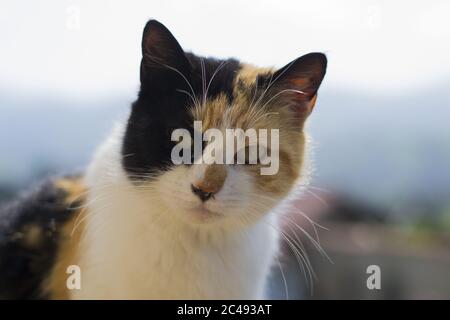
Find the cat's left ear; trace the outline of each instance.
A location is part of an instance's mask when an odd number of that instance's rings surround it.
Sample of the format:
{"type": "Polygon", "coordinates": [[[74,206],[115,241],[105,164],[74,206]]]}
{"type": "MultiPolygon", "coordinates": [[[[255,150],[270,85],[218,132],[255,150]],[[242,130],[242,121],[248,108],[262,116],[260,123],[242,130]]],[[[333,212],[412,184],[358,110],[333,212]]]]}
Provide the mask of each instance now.
{"type": "Polygon", "coordinates": [[[297,59],[275,72],[272,78],[273,84],[271,89],[272,97],[278,96],[282,99],[287,99],[291,108],[293,108],[300,118],[304,120],[313,111],[317,96],[317,92],[326,72],[327,63],[327,59],[325,55],[321,53],[309,53],[297,59]]]}

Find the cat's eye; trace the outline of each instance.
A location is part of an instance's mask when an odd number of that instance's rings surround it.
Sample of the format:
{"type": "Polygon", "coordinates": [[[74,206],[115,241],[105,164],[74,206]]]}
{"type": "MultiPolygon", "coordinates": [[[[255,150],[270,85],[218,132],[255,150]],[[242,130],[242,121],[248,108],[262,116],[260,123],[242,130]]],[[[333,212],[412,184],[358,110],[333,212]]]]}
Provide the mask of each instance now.
{"type": "MultiPolygon", "coordinates": [[[[194,164],[195,160],[196,160],[194,152],[194,142],[192,139],[191,146],[191,164],[194,164]]],[[[203,155],[203,151],[204,151],[208,143],[207,141],[202,141],[202,153],[199,155],[201,156],[203,155]]]]}
{"type": "Polygon", "coordinates": [[[259,164],[258,150],[257,146],[246,146],[246,147],[237,151],[234,156],[234,164],[254,165],[259,164]]]}

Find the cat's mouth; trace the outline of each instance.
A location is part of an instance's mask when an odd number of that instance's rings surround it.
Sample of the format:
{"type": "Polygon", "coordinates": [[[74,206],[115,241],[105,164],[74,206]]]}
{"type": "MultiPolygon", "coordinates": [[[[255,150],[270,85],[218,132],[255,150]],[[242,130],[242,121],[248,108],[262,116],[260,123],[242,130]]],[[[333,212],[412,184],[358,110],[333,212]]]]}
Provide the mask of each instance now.
{"type": "Polygon", "coordinates": [[[204,205],[200,205],[196,207],[189,210],[189,214],[192,216],[194,221],[200,223],[206,223],[223,217],[224,215],[206,208],[204,205]]]}

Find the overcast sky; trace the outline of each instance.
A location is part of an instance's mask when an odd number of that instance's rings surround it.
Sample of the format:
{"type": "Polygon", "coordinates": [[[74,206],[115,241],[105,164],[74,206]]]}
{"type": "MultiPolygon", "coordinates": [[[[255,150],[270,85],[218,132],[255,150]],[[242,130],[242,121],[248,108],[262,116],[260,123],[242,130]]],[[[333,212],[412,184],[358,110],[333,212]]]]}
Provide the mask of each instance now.
{"type": "Polygon", "coordinates": [[[329,70],[325,86],[337,88],[393,94],[410,90],[425,90],[435,83],[450,81],[450,1],[300,1],[231,1],[190,1],[150,0],[142,1],[42,0],[38,1],[2,0],[0,11],[0,91],[41,93],[68,96],[105,96],[111,94],[133,95],[138,85],[138,70],[142,29],[149,18],[156,18],[165,24],[174,34],[185,49],[201,54],[222,57],[233,56],[254,64],[282,66],[298,56],[311,51],[323,51],[329,56],[329,70]]]}

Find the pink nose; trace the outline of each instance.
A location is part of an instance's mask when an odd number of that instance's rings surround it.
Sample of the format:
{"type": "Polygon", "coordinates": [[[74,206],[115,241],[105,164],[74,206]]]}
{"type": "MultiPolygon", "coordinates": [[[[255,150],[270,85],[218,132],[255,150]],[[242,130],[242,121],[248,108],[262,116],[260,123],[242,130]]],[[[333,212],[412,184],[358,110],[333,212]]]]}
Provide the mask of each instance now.
{"type": "Polygon", "coordinates": [[[209,192],[193,184],[191,184],[191,189],[193,193],[199,197],[202,202],[204,202],[210,199],[210,198],[214,198],[214,196],[215,192],[209,192]]]}
{"type": "Polygon", "coordinates": [[[192,192],[200,198],[204,202],[212,198],[220,191],[224,184],[227,176],[227,171],[223,165],[213,164],[206,167],[203,177],[194,182],[191,186],[192,192]]]}

